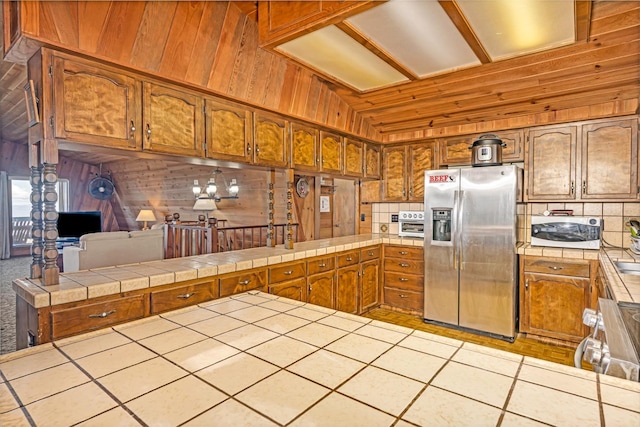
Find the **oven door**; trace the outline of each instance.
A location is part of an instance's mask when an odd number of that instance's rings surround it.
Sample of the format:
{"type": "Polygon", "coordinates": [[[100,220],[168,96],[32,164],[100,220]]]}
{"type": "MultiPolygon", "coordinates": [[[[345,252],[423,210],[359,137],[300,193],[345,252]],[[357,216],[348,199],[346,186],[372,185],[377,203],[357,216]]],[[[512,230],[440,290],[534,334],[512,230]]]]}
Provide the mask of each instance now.
{"type": "Polygon", "coordinates": [[[397,235],[407,237],[424,237],[424,222],[408,221],[401,221],[399,225],[399,231],[397,235]]]}

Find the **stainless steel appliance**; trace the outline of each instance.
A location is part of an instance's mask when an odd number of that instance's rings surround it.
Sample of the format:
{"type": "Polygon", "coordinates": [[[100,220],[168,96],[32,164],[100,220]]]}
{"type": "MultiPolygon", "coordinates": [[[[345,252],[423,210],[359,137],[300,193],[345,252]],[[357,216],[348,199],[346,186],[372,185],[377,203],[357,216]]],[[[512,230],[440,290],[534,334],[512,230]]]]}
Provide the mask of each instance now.
{"type": "Polygon", "coordinates": [[[538,246],[546,246],[566,248],[587,249],[599,249],[600,245],[602,222],[601,218],[594,217],[574,216],[534,216],[531,217],[531,245],[538,246]]]}
{"type": "Polygon", "coordinates": [[[510,165],[475,168],[425,171],[425,292],[424,317],[427,322],[440,323],[487,334],[511,341],[515,339],[517,315],[516,203],[521,200],[523,169],[510,165]]]}
{"type": "Polygon", "coordinates": [[[424,211],[400,211],[398,215],[399,227],[398,235],[402,237],[415,237],[424,238],[424,211]]]}
{"type": "Polygon", "coordinates": [[[476,167],[483,166],[502,165],[502,149],[507,146],[497,135],[491,134],[483,134],[468,148],[472,151],[472,166],[476,167]]]}
{"type": "Polygon", "coordinates": [[[593,334],[582,341],[576,351],[575,365],[581,368],[581,358],[593,365],[594,371],[634,381],[639,381],[640,373],[640,303],[617,303],[613,300],[600,298],[598,302],[597,311],[590,309],[586,309],[583,314],[583,322],[593,328],[593,334]]]}

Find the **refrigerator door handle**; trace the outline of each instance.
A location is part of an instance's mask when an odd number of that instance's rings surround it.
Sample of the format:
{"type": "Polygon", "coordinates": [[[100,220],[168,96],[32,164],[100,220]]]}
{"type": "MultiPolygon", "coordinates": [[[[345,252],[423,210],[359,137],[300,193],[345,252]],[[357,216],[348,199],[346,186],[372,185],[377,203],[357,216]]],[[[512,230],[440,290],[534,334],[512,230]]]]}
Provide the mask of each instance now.
{"type": "Polygon", "coordinates": [[[452,240],[452,266],[456,271],[458,268],[458,233],[459,225],[458,221],[459,203],[459,190],[455,190],[454,193],[453,207],[452,218],[451,223],[454,228],[451,232],[452,240]]]}
{"type": "Polygon", "coordinates": [[[459,270],[464,270],[463,252],[462,235],[462,221],[464,209],[464,195],[465,191],[461,190],[458,193],[458,212],[456,216],[456,245],[458,249],[458,260],[459,270]]]}

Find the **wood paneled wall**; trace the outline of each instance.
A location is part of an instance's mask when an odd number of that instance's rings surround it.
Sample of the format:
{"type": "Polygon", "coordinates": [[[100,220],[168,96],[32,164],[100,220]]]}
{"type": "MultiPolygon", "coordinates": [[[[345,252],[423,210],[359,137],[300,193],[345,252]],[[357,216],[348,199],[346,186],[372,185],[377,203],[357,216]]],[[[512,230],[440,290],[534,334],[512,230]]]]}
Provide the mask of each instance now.
{"type": "MultiPolygon", "coordinates": [[[[69,211],[102,211],[103,231],[116,231],[120,230],[114,211],[120,210],[118,203],[117,196],[109,200],[96,200],[88,194],[88,183],[99,174],[99,168],[61,155],[58,167],[58,177],[69,180],[69,211]]],[[[28,178],[30,174],[27,145],[3,141],[0,145],[0,170],[7,171],[9,175],[28,178]]]]}
{"type": "Polygon", "coordinates": [[[380,139],[376,130],[337,95],[329,84],[306,69],[258,47],[258,28],[254,17],[248,17],[234,4],[223,1],[191,2],[161,1],[134,2],[114,1],[78,1],[30,2],[24,5],[30,10],[29,16],[23,16],[23,33],[29,38],[51,45],[86,54],[137,70],[210,90],[237,100],[305,119],[374,140],[380,139]]]}

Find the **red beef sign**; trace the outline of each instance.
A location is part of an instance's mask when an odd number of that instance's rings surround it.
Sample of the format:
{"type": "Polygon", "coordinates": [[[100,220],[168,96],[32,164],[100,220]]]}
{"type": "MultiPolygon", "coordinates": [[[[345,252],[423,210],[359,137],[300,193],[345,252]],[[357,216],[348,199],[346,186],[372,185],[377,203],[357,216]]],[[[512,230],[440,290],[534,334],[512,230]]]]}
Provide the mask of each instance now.
{"type": "Polygon", "coordinates": [[[452,182],[454,181],[454,177],[446,174],[442,175],[430,175],[429,178],[429,183],[445,183],[452,182]]]}

